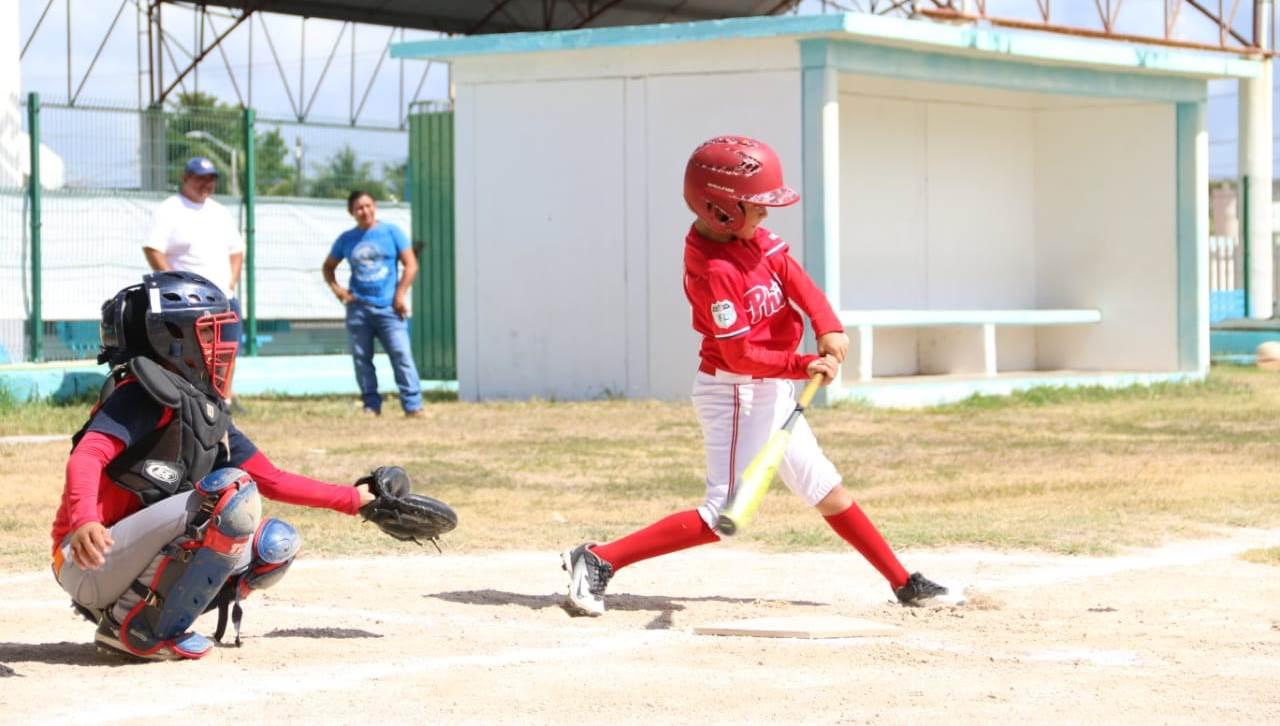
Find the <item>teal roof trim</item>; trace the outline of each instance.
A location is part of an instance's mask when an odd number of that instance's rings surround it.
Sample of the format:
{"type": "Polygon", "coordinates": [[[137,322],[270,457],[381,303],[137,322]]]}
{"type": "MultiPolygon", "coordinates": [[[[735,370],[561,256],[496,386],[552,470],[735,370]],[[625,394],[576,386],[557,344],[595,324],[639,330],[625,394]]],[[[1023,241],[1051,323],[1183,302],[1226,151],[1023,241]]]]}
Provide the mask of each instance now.
{"type": "Polygon", "coordinates": [[[895,46],[869,44],[842,40],[810,39],[801,41],[802,60],[806,68],[829,64],[844,72],[926,81],[938,81],[1030,92],[1177,102],[1200,102],[1207,97],[1207,82],[1201,78],[1035,63],[1024,57],[1006,59],[939,52],[928,52],[895,46]]]}
{"type": "Polygon", "coordinates": [[[563,31],[518,33],[469,36],[392,44],[392,58],[438,58],[599,48],[661,45],[695,42],[788,36],[818,36],[883,44],[918,44],[942,49],[965,50],[1031,62],[1055,62],[1210,77],[1256,77],[1261,74],[1261,62],[1226,52],[1214,52],[1059,35],[1045,32],[961,26],[922,20],[884,17],[866,13],[814,15],[762,16],[696,22],[600,28],[563,31]]]}
{"type": "Polygon", "coordinates": [[[562,31],[515,33],[468,36],[425,41],[416,41],[392,44],[390,53],[392,58],[435,58],[508,53],[516,53],[614,47],[655,45],[733,39],[833,33],[844,32],[845,14],[761,16],[695,22],[612,27],[562,31]]]}

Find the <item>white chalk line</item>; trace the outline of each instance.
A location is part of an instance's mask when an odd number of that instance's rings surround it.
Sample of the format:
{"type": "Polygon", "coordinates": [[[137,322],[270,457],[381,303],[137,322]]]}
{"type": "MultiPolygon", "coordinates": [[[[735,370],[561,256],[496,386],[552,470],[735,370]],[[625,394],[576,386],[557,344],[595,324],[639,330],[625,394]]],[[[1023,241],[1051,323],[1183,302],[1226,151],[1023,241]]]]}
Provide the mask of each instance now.
{"type": "MultiPolygon", "coordinates": [[[[338,663],[291,667],[286,674],[256,673],[252,682],[234,694],[224,694],[224,702],[244,703],[266,699],[277,693],[293,694],[348,689],[360,682],[428,672],[450,667],[489,666],[541,663],[651,645],[659,641],[688,636],[683,630],[630,632],[608,635],[597,633],[583,644],[537,648],[520,648],[488,654],[434,657],[362,664],[338,663]]],[[[981,582],[969,583],[985,590],[1059,584],[1078,579],[1109,576],[1128,571],[1197,564],[1233,556],[1249,549],[1273,546],[1280,541],[1280,530],[1247,530],[1229,539],[1187,541],[1116,557],[1069,559],[1053,556],[1006,555],[969,551],[987,559],[1016,561],[1030,565],[1038,561],[1050,566],[1035,571],[980,578],[981,582]]],[[[95,720],[114,721],[169,714],[190,709],[189,700],[174,693],[144,706],[135,703],[95,703],[95,720]]],[[[339,618],[373,619],[388,622],[423,624],[424,617],[364,609],[272,603],[271,607],[307,614],[339,618]]],[[[1125,651],[1048,650],[1027,654],[1030,659],[1049,662],[1084,661],[1099,665],[1140,665],[1138,655],[1125,651]]],[[[351,566],[404,568],[404,559],[436,560],[454,559],[474,561],[476,556],[457,555],[441,557],[419,556],[407,558],[354,558],[301,561],[304,570],[351,566]]],[[[546,553],[512,552],[480,556],[486,559],[509,563],[547,560],[546,553]]],[[[65,602],[49,600],[16,600],[2,606],[5,610],[65,608],[65,602]]],[[[962,651],[962,646],[908,636],[899,641],[924,650],[962,651]]],[[[35,717],[41,720],[70,723],[82,723],[83,712],[67,707],[35,717]]],[[[48,574],[26,573],[0,579],[0,583],[30,581],[48,574]]],[[[757,553],[722,551],[714,554],[721,557],[759,557],[757,553]]],[[[936,557],[944,562],[955,557],[956,553],[942,553],[936,557]]]]}
{"type": "Polygon", "coordinates": [[[47,435],[18,435],[0,436],[0,445],[40,444],[61,441],[67,442],[69,446],[71,439],[71,434],[51,434],[47,435]]]}
{"type": "Polygon", "coordinates": [[[1191,565],[1199,565],[1211,561],[1230,558],[1251,549],[1280,546],[1280,529],[1269,530],[1244,530],[1230,538],[1182,541],[1156,548],[1110,557],[1055,557],[1033,571],[976,577],[968,586],[999,590],[1061,584],[1075,580],[1112,576],[1125,572],[1191,565]]]}
{"type": "MultiPolygon", "coordinates": [[[[1059,584],[1079,579],[1110,576],[1129,571],[1198,564],[1232,557],[1248,550],[1280,546],[1280,529],[1246,529],[1229,538],[1180,541],[1160,547],[1112,557],[1088,557],[988,552],[981,550],[943,551],[930,556],[945,567],[949,564],[955,569],[957,559],[980,570],[987,563],[1004,562],[1036,567],[1033,571],[996,575],[975,575],[974,580],[960,586],[995,590],[1059,584]]],[[[294,564],[293,570],[385,569],[403,572],[407,565],[424,565],[430,569],[446,570],[460,562],[474,567],[479,559],[484,566],[534,565],[558,560],[546,552],[515,551],[467,555],[416,555],[404,557],[333,558],[300,560],[294,564]]],[[[780,556],[734,550],[705,550],[696,556],[704,558],[747,560],[761,557],[780,556]]],[[[0,585],[15,585],[51,579],[50,573],[44,570],[0,576],[0,585]]],[[[27,601],[0,597],[0,609],[40,609],[54,601],[27,601]]],[[[848,554],[806,553],[805,557],[849,558],[848,554]]],[[[688,557],[688,553],[677,553],[669,558],[688,557]]]]}
{"type": "MultiPolygon", "coordinates": [[[[236,687],[218,689],[219,705],[265,700],[276,694],[286,694],[293,698],[300,694],[337,690],[353,691],[363,683],[457,668],[505,666],[587,658],[618,650],[633,651],[671,637],[669,631],[644,631],[596,636],[574,645],[560,645],[538,648],[518,648],[489,654],[409,658],[393,661],[335,664],[331,666],[292,666],[285,671],[257,672],[250,678],[236,678],[236,687]]],[[[122,721],[187,712],[193,707],[192,694],[188,689],[153,689],[148,697],[153,702],[141,707],[136,702],[114,703],[105,701],[106,693],[96,694],[93,709],[94,722],[122,721]]],[[[32,717],[41,721],[79,725],[84,723],[85,715],[82,705],[60,705],[56,708],[32,717]]],[[[184,667],[180,662],[168,667],[184,667]]]]}

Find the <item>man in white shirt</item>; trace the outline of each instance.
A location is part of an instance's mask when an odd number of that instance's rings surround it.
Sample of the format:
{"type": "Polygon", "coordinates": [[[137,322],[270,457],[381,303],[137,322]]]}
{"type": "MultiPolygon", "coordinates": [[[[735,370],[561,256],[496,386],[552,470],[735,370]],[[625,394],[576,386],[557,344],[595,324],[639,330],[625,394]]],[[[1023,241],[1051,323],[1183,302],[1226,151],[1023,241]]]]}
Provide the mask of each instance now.
{"type": "Polygon", "coordinates": [[[236,221],[225,207],[212,198],[219,173],[211,161],[204,157],[194,157],[185,164],[179,194],[168,198],[156,209],[144,247],[144,253],[151,268],[156,271],[177,270],[199,274],[215,284],[230,298],[233,309],[239,314],[238,287],[245,246],[236,221]]]}

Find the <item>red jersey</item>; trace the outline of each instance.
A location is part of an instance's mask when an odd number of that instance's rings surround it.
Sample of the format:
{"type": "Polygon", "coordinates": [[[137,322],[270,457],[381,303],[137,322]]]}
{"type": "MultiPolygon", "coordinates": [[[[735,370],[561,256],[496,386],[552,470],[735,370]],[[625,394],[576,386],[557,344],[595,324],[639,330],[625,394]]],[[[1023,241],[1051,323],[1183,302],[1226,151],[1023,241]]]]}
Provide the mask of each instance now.
{"type": "MultiPolygon", "coordinates": [[[[87,522],[97,521],[108,527],[140,509],[141,502],[136,495],[112,481],[105,471],[106,465],[145,433],[168,423],[174,414],[173,410],[160,406],[138,385],[123,385],[94,414],[86,434],[75,448],[67,463],[64,492],[50,532],[55,552],[66,536],[87,522]]],[[[228,429],[228,447],[219,456],[213,468],[232,466],[243,469],[256,481],[260,493],[267,498],[294,504],[327,508],[348,514],[357,514],[359,506],[359,493],[354,487],[328,484],[278,469],[233,423],[228,429]]]]}
{"type": "Polygon", "coordinates": [[[700,352],[703,372],[718,370],[761,378],[807,378],[806,366],[819,356],[795,353],[805,329],[797,307],[808,316],[816,336],[844,329],[821,290],[789,254],[789,246],[775,234],[760,226],[751,240],[715,241],[702,236],[692,226],[686,238],[684,290],[692,308],[692,327],[703,336],[700,352]]]}

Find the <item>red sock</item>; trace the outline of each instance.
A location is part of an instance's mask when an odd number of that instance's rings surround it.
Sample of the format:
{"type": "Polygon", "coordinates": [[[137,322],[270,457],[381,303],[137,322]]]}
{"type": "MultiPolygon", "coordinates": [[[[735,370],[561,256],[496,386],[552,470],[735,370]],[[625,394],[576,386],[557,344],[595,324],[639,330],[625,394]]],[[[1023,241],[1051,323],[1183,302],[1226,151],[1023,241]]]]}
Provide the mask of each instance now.
{"type": "Polygon", "coordinates": [[[636,562],[700,545],[718,541],[719,537],[706,524],[695,509],[670,515],[649,526],[609,543],[592,547],[590,551],[613,566],[616,571],[636,562]]]}
{"type": "Polygon", "coordinates": [[[900,563],[890,547],[876,528],[857,505],[853,503],[849,508],[840,513],[823,517],[835,532],[848,542],[886,578],[895,590],[907,582],[909,575],[900,563]]]}

